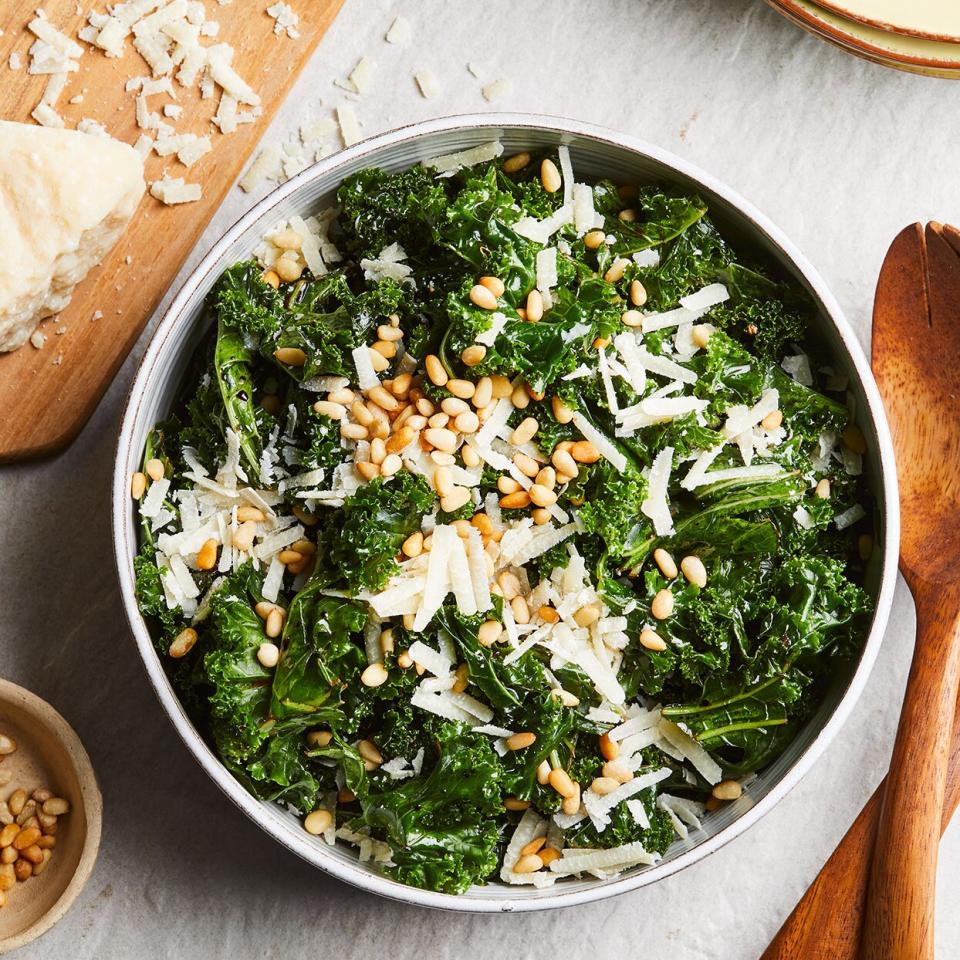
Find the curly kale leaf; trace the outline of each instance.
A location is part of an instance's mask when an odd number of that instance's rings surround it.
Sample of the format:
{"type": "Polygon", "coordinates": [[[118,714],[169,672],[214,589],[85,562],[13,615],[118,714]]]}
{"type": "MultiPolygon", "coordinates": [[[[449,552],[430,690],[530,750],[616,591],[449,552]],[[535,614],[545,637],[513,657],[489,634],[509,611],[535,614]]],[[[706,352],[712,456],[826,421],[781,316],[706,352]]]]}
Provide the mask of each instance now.
{"type": "Polygon", "coordinates": [[[405,471],[386,482],[380,477],[364,485],[344,503],[339,515],[341,527],[330,553],[330,561],[334,569],[339,570],[352,591],[379,591],[398,568],[395,558],[404,540],[420,528],[422,517],[431,511],[435,496],[424,478],[405,471]]]}
{"type": "Polygon", "coordinates": [[[377,168],[367,168],[352,175],[343,182],[336,195],[341,208],[340,223],[344,231],[346,249],[358,257],[375,257],[387,244],[399,242],[408,253],[421,252],[432,245],[434,227],[445,215],[448,208],[448,199],[442,182],[423,167],[418,166],[393,174],[377,168]]]}
{"type": "Polygon", "coordinates": [[[268,737],[272,672],[261,665],[255,654],[264,640],[263,625],[252,608],[259,599],[259,578],[248,563],[225,581],[211,599],[209,625],[204,637],[203,670],[213,690],[210,700],[213,733],[220,755],[241,764],[257,753],[268,737]]]}
{"type": "Polygon", "coordinates": [[[469,732],[459,724],[445,723],[438,727],[435,753],[423,766],[430,772],[381,793],[370,793],[363,804],[362,820],[372,829],[385,835],[393,850],[394,866],[387,868],[390,875],[404,883],[449,893],[462,893],[473,883],[482,883],[497,867],[498,817],[502,812],[502,767],[487,738],[469,732]]]}
{"type": "Polygon", "coordinates": [[[327,586],[323,578],[313,580],[295,597],[289,608],[282,638],[282,657],[274,673],[271,712],[278,720],[299,716],[312,723],[326,722],[342,726],[346,720],[342,706],[342,691],[350,684],[356,682],[367,661],[359,636],[368,618],[362,603],[324,595],[321,591],[327,586]]]}
{"type": "Polygon", "coordinates": [[[584,502],[578,509],[577,517],[585,532],[600,537],[610,555],[615,558],[623,557],[638,537],[647,537],[650,531],[650,521],[642,514],[641,507],[647,492],[647,482],[639,472],[630,470],[621,473],[606,460],[602,460],[590,469],[590,475],[585,487],[584,502]]]}

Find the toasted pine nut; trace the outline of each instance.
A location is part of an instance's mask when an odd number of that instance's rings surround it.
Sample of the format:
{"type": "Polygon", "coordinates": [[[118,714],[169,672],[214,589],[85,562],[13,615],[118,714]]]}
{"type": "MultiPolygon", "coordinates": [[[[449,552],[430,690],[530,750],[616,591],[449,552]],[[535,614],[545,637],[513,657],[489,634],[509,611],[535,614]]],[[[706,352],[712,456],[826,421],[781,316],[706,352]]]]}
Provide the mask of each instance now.
{"type": "Polygon", "coordinates": [[[556,470],[551,466],[545,466],[540,469],[536,475],[534,482],[541,485],[552,491],[556,484],[556,470]]]}
{"type": "Polygon", "coordinates": [[[531,516],[536,525],[544,525],[550,522],[551,516],[548,509],[541,507],[537,507],[531,510],[531,516]]]}
{"type": "Polygon", "coordinates": [[[495,374],[490,377],[491,385],[492,397],[498,399],[505,399],[511,395],[513,387],[509,379],[501,374],[495,374]]]}
{"type": "Polygon", "coordinates": [[[680,568],[687,580],[702,589],[706,586],[707,578],[707,574],[705,566],[700,558],[694,555],[688,555],[681,560],[680,568]]]}
{"type": "Polygon", "coordinates": [[[526,476],[532,479],[539,473],[540,468],[537,461],[522,452],[518,452],[513,458],[513,462],[517,469],[526,476]]]}
{"type": "Polygon", "coordinates": [[[564,449],[557,448],[554,452],[551,458],[551,462],[558,472],[571,477],[576,477],[579,472],[576,462],[570,453],[564,449]]]}
{"type": "Polygon", "coordinates": [[[538,855],[534,854],[521,856],[514,865],[513,872],[519,874],[527,874],[539,871],[543,866],[543,861],[538,855]]]}
{"type": "Polygon", "coordinates": [[[709,326],[705,324],[695,324],[691,330],[691,337],[695,345],[701,349],[705,349],[708,345],[710,337],[712,332],[709,326]]]}
{"type": "Polygon", "coordinates": [[[357,440],[368,439],[369,435],[368,428],[358,423],[345,423],[340,428],[340,435],[346,439],[357,440]]]}
{"type": "Polygon", "coordinates": [[[672,592],[668,589],[661,589],[654,597],[651,604],[651,612],[654,617],[659,620],[663,620],[669,618],[673,612],[674,604],[674,598],[672,592]]]}
{"type": "Polygon", "coordinates": [[[258,508],[251,505],[243,505],[238,506],[236,515],[238,523],[252,522],[254,523],[263,522],[266,518],[263,512],[258,508]]]}
{"type": "Polygon", "coordinates": [[[607,761],[603,766],[601,774],[605,777],[611,778],[621,784],[629,782],[634,779],[634,774],[623,760],[617,759],[607,761]]]}
{"type": "Polygon", "coordinates": [[[618,283],[623,277],[627,267],[630,261],[624,258],[618,257],[613,262],[608,268],[604,274],[604,280],[609,283],[618,283]]]}
{"type": "Polygon", "coordinates": [[[305,365],[306,361],[306,354],[302,349],[295,347],[281,347],[274,351],[274,356],[277,361],[288,366],[301,367],[305,365]]]}
{"type": "Polygon", "coordinates": [[[851,423],[844,430],[842,434],[842,441],[845,446],[853,452],[861,455],[865,454],[867,450],[867,446],[865,438],[862,432],[858,426],[851,423]]]}
{"type": "Polygon", "coordinates": [[[163,479],[165,472],[165,467],[162,460],[155,458],[151,458],[145,465],[145,471],[151,480],[156,481],[163,479]]]}
{"type": "Polygon", "coordinates": [[[377,327],[377,335],[380,340],[390,342],[395,342],[403,339],[404,333],[397,327],[386,324],[382,324],[377,327]]]}
{"type": "Polygon", "coordinates": [[[187,627],[177,635],[170,645],[169,650],[169,655],[173,658],[178,659],[187,655],[196,643],[198,638],[198,633],[193,628],[187,627]]]}
{"type": "Polygon", "coordinates": [[[526,301],[526,317],[529,322],[538,322],[542,319],[544,312],[544,304],[542,295],[538,289],[534,289],[529,292],[526,301]]]}
{"type": "Polygon", "coordinates": [[[511,402],[514,407],[518,409],[525,409],[529,406],[530,398],[522,384],[519,384],[513,388],[511,396],[511,402]]]}
{"type": "Polygon", "coordinates": [[[535,733],[531,732],[519,732],[505,739],[505,744],[508,750],[512,751],[516,751],[524,749],[534,744],[537,738],[535,733]]]}
{"type": "Polygon", "coordinates": [[[197,554],[196,565],[199,570],[209,570],[213,569],[217,562],[217,543],[215,539],[211,538],[204,542],[197,554]]]}
{"type": "Polygon", "coordinates": [[[611,739],[608,733],[604,733],[598,739],[598,745],[600,753],[606,760],[611,761],[616,759],[620,754],[621,749],[618,742],[611,739]]]}
{"type": "Polygon", "coordinates": [[[333,815],[329,810],[323,809],[316,809],[308,814],[304,820],[304,827],[307,832],[313,835],[318,836],[326,832],[333,825],[333,815]]]}
{"type": "Polygon", "coordinates": [[[437,468],[434,474],[433,481],[436,492],[441,496],[447,496],[452,490],[454,485],[451,472],[448,467],[442,466],[437,468]]]}
{"type": "Polygon", "coordinates": [[[474,448],[465,443],[460,449],[460,454],[466,467],[475,467],[480,465],[481,459],[479,455],[474,448]]]}
{"type": "Polygon", "coordinates": [[[373,663],[364,669],[361,675],[361,681],[365,686],[372,687],[378,687],[387,681],[389,674],[382,663],[373,663]]]}
{"type": "Polygon", "coordinates": [[[604,244],[606,238],[603,230],[592,230],[586,233],[583,239],[584,245],[587,249],[597,249],[604,244]]]}
{"type": "Polygon", "coordinates": [[[424,363],[427,375],[431,382],[437,386],[445,386],[449,378],[442,364],[437,356],[430,354],[426,356],[424,363]]]}
{"type": "Polygon", "coordinates": [[[546,622],[551,623],[557,623],[560,618],[556,609],[548,605],[542,605],[537,612],[539,617],[546,622]]]}
{"type": "Polygon", "coordinates": [[[26,791],[21,788],[17,788],[10,796],[7,801],[7,806],[9,811],[14,817],[18,817],[25,807],[28,797],[26,791]]]}
{"type": "Polygon", "coordinates": [[[449,392],[455,396],[464,399],[468,399],[472,398],[475,392],[475,385],[471,381],[460,379],[449,379],[446,385],[449,392]]]}
{"type": "Polygon", "coordinates": [[[623,312],[621,316],[621,320],[625,326],[636,328],[641,326],[643,322],[643,314],[638,310],[634,309],[630,309],[623,312]]]}
{"type": "Polygon", "coordinates": [[[545,844],[546,840],[546,836],[542,836],[536,838],[525,845],[520,851],[520,856],[526,856],[537,853],[545,844]]]}
{"type": "Polygon", "coordinates": [[[601,796],[610,794],[617,789],[620,785],[618,781],[612,778],[602,777],[598,777],[593,780],[591,784],[591,788],[593,792],[601,796]]]}
{"type": "Polygon", "coordinates": [[[457,438],[454,432],[444,428],[429,428],[422,433],[424,437],[434,448],[446,452],[451,453],[457,448],[457,438]]]}
{"type": "Polygon", "coordinates": [[[450,415],[445,412],[437,412],[428,419],[428,425],[432,428],[443,428],[447,426],[450,420],[450,415]]]}
{"type": "Polygon", "coordinates": [[[279,637],[283,629],[284,615],[279,607],[274,606],[269,612],[266,618],[265,625],[265,634],[272,639],[279,637]]]}
{"type": "Polygon", "coordinates": [[[544,485],[538,483],[534,483],[527,492],[531,502],[540,507],[548,507],[557,502],[557,494],[544,485]]]}
{"type": "Polygon", "coordinates": [[[565,402],[561,397],[554,395],[551,399],[551,406],[554,419],[561,424],[568,424],[573,418],[574,412],[565,402]]]}
{"type": "Polygon", "coordinates": [[[516,596],[511,601],[511,608],[515,622],[522,625],[530,622],[531,616],[528,605],[524,597],[520,596],[516,596]]]}
{"type": "Polygon", "coordinates": [[[783,415],[782,411],[778,409],[773,411],[765,416],[761,422],[762,428],[767,431],[773,431],[780,427],[783,421],[783,415]]]}
{"type": "Polygon", "coordinates": [[[373,742],[368,739],[362,739],[357,745],[357,749],[360,755],[363,759],[379,765],[383,763],[383,757],[379,749],[373,742]]]}
{"type": "Polygon", "coordinates": [[[524,490],[518,490],[517,492],[508,494],[502,497],[499,502],[501,507],[508,509],[523,509],[529,506],[531,501],[528,493],[524,490]]]}
{"type": "Polygon", "coordinates": [[[600,458],[600,453],[596,446],[591,442],[586,440],[581,440],[575,442],[570,449],[570,453],[573,459],[579,463],[591,464],[597,462],[600,458]]]}
{"type": "Polygon", "coordinates": [[[497,481],[497,487],[500,493],[505,494],[510,494],[518,492],[521,488],[519,483],[513,477],[505,475],[500,475],[497,481]]]}
{"type": "Polygon", "coordinates": [[[549,776],[549,783],[553,789],[565,799],[575,797],[579,791],[578,787],[571,779],[565,770],[561,768],[553,768],[549,776]]]}
{"type": "Polygon", "coordinates": [[[304,265],[291,257],[285,255],[277,259],[273,268],[281,280],[285,282],[293,282],[300,278],[304,269],[304,265]]]}
{"type": "Polygon", "coordinates": [[[675,579],[678,574],[678,569],[676,564],[669,552],[662,548],[657,548],[653,554],[653,559],[664,576],[668,579],[675,579]]]}
{"type": "Polygon", "coordinates": [[[531,806],[530,801],[517,798],[512,796],[509,796],[504,799],[504,806],[507,810],[518,811],[522,811],[527,809],[531,806]]]}
{"type": "Polygon", "coordinates": [[[471,493],[469,488],[455,486],[451,492],[440,499],[440,504],[441,510],[447,513],[451,513],[456,511],[463,507],[471,498],[471,493]]]}
{"type": "Polygon", "coordinates": [[[243,552],[249,552],[256,534],[256,524],[251,521],[247,521],[240,524],[232,536],[232,546],[243,552]]]}
{"type": "Polygon", "coordinates": [[[313,748],[323,748],[327,746],[331,743],[333,736],[332,732],[325,730],[316,730],[306,733],[306,741],[308,745],[313,748]]]}
{"type": "Polygon", "coordinates": [[[467,366],[472,367],[478,365],[485,359],[487,351],[486,347],[480,344],[474,344],[464,349],[461,354],[461,360],[467,366]]]}
{"type": "Polygon", "coordinates": [[[644,286],[639,280],[636,279],[630,282],[629,291],[629,298],[631,303],[636,307],[642,307],[647,301],[647,292],[644,286]]]}
{"type": "Polygon", "coordinates": [[[476,384],[471,398],[471,402],[475,409],[481,410],[489,405],[493,398],[493,384],[491,378],[487,377],[482,377],[476,384]]]}
{"type": "Polygon", "coordinates": [[[514,445],[519,446],[528,442],[535,436],[539,428],[538,421],[532,417],[527,417],[516,428],[511,435],[510,442],[514,445]]]}
{"type": "Polygon", "coordinates": [[[498,298],[502,296],[505,290],[505,286],[499,278],[492,276],[484,276],[478,279],[479,284],[487,288],[498,298]]]}
{"type": "Polygon", "coordinates": [[[302,247],[302,237],[293,228],[287,228],[269,237],[269,241],[276,247],[282,250],[290,250],[299,251],[302,247]]]}
{"type": "Polygon", "coordinates": [[[505,160],[502,165],[504,172],[509,173],[515,173],[522,169],[530,163],[531,157],[528,152],[521,152],[510,157],[505,160]]]}
{"type": "Polygon", "coordinates": [[[455,693],[462,693],[466,691],[469,681],[469,668],[467,664],[463,663],[458,666],[455,672],[456,680],[451,690],[455,693]]]}
{"type": "Polygon", "coordinates": [[[460,432],[466,434],[476,433],[479,429],[480,425],[478,416],[473,411],[460,414],[454,420],[454,427],[460,432]]]}
{"type": "Polygon", "coordinates": [[[261,665],[267,669],[272,669],[276,667],[279,661],[279,649],[276,644],[269,642],[259,644],[256,656],[261,665]]]}
{"type": "Polygon", "coordinates": [[[639,644],[646,649],[656,652],[662,652],[667,648],[667,644],[655,631],[648,627],[640,631],[639,644]]]}
{"type": "Polygon", "coordinates": [[[387,370],[390,364],[389,359],[385,356],[380,351],[370,348],[368,352],[370,360],[375,372],[379,374],[387,370]]]}
{"type": "Polygon", "coordinates": [[[14,848],[22,852],[35,844],[42,834],[42,832],[37,826],[23,827],[13,840],[14,848]]]}
{"type": "Polygon", "coordinates": [[[472,287],[469,293],[469,297],[473,304],[482,309],[493,311],[497,309],[498,303],[498,298],[489,287],[479,283],[472,287]]]}
{"type": "Polygon", "coordinates": [[[268,601],[261,601],[256,604],[254,608],[257,615],[260,619],[265,620],[269,615],[271,611],[277,607],[277,605],[268,601]]]}
{"type": "Polygon", "coordinates": [[[370,461],[378,466],[383,463],[386,456],[386,450],[384,440],[378,437],[374,437],[371,442],[370,447],[370,461]]]}
{"type": "MultiPolygon", "coordinates": [[[[419,397],[415,402],[416,407],[419,414],[424,417],[430,417],[435,411],[435,406],[430,400],[425,397],[419,397]]],[[[442,364],[439,370],[443,371],[442,364]]]]}
{"type": "Polygon", "coordinates": [[[410,425],[404,425],[385,441],[385,449],[388,454],[399,453],[407,447],[416,437],[416,432],[410,425]]]}
{"type": "Polygon", "coordinates": [[[562,855],[560,851],[552,847],[546,847],[541,850],[539,855],[544,865],[547,866],[555,860],[559,859],[562,855]]]}
{"type": "Polygon", "coordinates": [[[727,801],[733,801],[739,799],[742,794],[742,786],[737,780],[724,780],[714,786],[712,792],[712,796],[718,800],[727,801]]]}
{"type": "Polygon", "coordinates": [[[19,882],[24,882],[32,876],[33,866],[26,860],[22,858],[15,862],[14,866],[14,870],[16,878],[19,882]]]}
{"type": "Polygon", "coordinates": [[[264,283],[278,290],[280,283],[280,279],[278,274],[273,270],[269,270],[262,274],[261,278],[264,283]]]}
{"type": "Polygon", "coordinates": [[[384,387],[382,385],[371,388],[368,392],[368,397],[382,409],[391,412],[399,409],[399,401],[384,387]]]}
{"type": "Polygon", "coordinates": [[[360,461],[355,464],[357,471],[365,480],[369,481],[379,476],[380,471],[378,466],[368,461],[360,461]]]}
{"type": "Polygon", "coordinates": [[[831,492],[830,482],[828,478],[824,477],[817,484],[815,490],[816,496],[821,499],[829,499],[831,492]]]}
{"type": "Polygon", "coordinates": [[[147,478],[145,474],[141,472],[136,472],[132,474],[131,483],[131,495],[133,499],[140,500],[143,496],[146,489],[147,482],[147,478]]]}
{"type": "Polygon", "coordinates": [[[487,620],[478,628],[478,642],[485,647],[489,647],[499,639],[503,629],[501,623],[495,620],[487,620]]]}
{"type": "Polygon", "coordinates": [[[15,823],[5,825],[0,832],[0,847],[5,848],[11,846],[15,838],[20,832],[20,826],[15,823]]]}
{"type": "Polygon", "coordinates": [[[505,599],[511,601],[521,593],[521,585],[518,576],[510,571],[502,571],[497,579],[497,583],[501,590],[505,599]]]}
{"type": "Polygon", "coordinates": [[[636,221],[636,211],[631,208],[623,208],[618,214],[618,219],[623,222],[632,223],[636,221]]]}
{"type": "Polygon", "coordinates": [[[545,157],[541,164],[540,173],[541,182],[545,191],[549,193],[553,193],[560,189],[562,185],[562,179],[559,170],[552,160],[545,157]]]}
{"type": "Polygon", "coordinates": [[[335,420],[342,420],[346,414],[346,408],[341,404],[326,400],[318,400],[313,405],[313,410],[319,415],[335,420]]]}
{"type": "Polygon", "coordinates": [[[578,609],[574,614],[573,618],[578,625],[582,628],[588,627],[600,619],[600,609],[598,605],[594,604],[586,604],[578,609]]]}

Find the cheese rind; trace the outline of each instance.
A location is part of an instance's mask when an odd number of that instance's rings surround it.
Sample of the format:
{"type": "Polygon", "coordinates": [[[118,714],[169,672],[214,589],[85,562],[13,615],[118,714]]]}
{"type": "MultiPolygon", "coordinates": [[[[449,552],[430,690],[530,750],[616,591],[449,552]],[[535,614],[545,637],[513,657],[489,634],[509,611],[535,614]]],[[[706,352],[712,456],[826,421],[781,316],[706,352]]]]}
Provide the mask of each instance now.
{"type": "Polygon", "coordinates": [[[0,351],[12,351],[25,343],[41,320],[60,312],[69,302],[75,286],[113,247],[136,208],[144,190],[143,163],[138,153],[127,145],[109,138],[0,120],[0,351]]]}

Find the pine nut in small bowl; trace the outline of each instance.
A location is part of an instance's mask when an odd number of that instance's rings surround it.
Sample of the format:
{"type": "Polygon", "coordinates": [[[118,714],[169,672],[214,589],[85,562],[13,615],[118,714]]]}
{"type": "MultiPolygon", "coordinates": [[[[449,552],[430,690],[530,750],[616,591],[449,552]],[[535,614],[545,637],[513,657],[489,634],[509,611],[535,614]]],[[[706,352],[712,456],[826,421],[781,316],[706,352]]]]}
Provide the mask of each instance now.
{"type": "Polygon", "coordinates": [[[99,847],[102,821],[102,798],[90,760],[75,731],[52,706],[22,687],[0,678],[0,955],[36,940],[62,918],[80,894],[92,873],[99,847]]]}
{"type": "Polygon", "coordinates": [[[722,183],[657,147],[577,121],[507,114],[431,120],[360,143],[307,169],[250,210],[213,248],[171,303],[146,352],[124,415],[113,485],[115,551],[126,612],[152,684],[182,739],[221,790],[268,833],[317,868],[384,897],[456,911],[513,912],[580,904],[652,883],[693,864],[750,827],[800,781],[851,711],[877,654],[895,583],[899,517],[892,444],[866,358],[823,279],[772,223],[722,183]],[[284,222],[303,236],[296,280],[268,276],[281,254],[284,222]],[[198,676],[214,691],[197,705],[198,676]]]}

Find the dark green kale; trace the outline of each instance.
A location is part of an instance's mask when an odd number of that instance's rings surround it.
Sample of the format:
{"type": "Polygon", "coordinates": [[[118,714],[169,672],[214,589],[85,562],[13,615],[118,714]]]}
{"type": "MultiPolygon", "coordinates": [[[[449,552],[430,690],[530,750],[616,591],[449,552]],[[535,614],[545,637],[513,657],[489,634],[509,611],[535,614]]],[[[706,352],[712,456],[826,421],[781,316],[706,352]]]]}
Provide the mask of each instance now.
{"type": "Polygon", "coordinates": [[[353,495],[347,499],[338,515],[339,532],[330,554],[330,562],[353,591],[382,589],[391,575],[397,571],[396,557],[404,540],[420,528],[422,517],[431,512],[436,496],[424,477],[403,471],[388,482],[379,477],[365,484],[353,495]]]}

